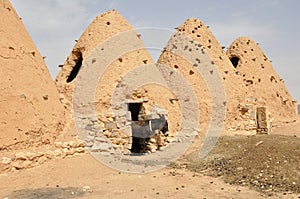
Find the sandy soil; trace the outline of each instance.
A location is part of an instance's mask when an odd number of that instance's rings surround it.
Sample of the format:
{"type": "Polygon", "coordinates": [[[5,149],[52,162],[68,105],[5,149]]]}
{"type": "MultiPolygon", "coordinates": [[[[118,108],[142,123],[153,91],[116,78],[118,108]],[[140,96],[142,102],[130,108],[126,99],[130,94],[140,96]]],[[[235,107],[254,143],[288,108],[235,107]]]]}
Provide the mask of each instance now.
{"type": "MultiPolygon", "coordinates": [[[[61,103],[68,109],[72,93],[74,82],[68,81],[74,68],[79,65],[98,44],[120,32],[132,29],[131,25],[115,11],[111,11],[99,16],[83,34],[76,44],[59,75],[56,81],[60,95],[56,92],[57,88],[51,79],[44,60],[46,57],[40,54],[18,15],[12,7],[8,0],[0,1],[0,32],[4,32],[0,36],[0,65],[4,66],[0,72],[1,86],[2,91],[0,105],[0,138],[0,150],[3,157],[9,157],[18,151],[27,152],[33,148],[34,153],[32,157],[40,160],[27,161],[23,156],[15,157],[9,160],[23,160],[22,165],[16,166],[15,170],[0,174],[0,198],[11,199],[19,198],[23,199],[48,198],[52,199],[65,198],[200,198],[300,198],[299,192],[300,176],[295,182],[296,189],[287,190],[277,189],[275,193],[268,194],[246,183],[242,186],[238,183],[234,183],[237,175],[244,172],[236,172],[238,165],[224,161],[221,166],[225,171],[235,171],[224,173],[218,177],[205,170],[200,171],[178,166],[184,158],[166,168],[151,173],[139,174],[123,173],[106,167],[87,153],[77,154],[83,152],[83,146],[71,145],[70,139],[62,139],[69,142],[70,146],[63,156],[56,157],[50,148],[60,136],[74,138],[75,130],[71,130],[65,135],[61,130],[66,126],[74,124],[66,119],[68,115],[61,103]],[[28,169],[24,166],[33,162],[39,165],[28,169]],[[50,150],[51,159],[45,157],[50,150]],[[42,154],[37,158],[38,152],[42,154]],[[47,151],[42,153],[42,149],[47,151]]],[[[245,119],[236,108],[237,104],[241,105],[241,110],[255,101],[268,105],[278,121],[285,122],[294,119],[294,102],[289,96],[283,83],[272,68],[271,64],[266,57],[261,57],[262,52],[253,41],[246,54],[243,48],[234,53],[244,55],[240,63],[256,64],[260,68],[240,67],[253,70],[239,73],[233,68],[229,58],[208,28],[197,19],[189,19],[178,30],[185,32],[203,45],[213,59],[213,63],[219,66],[224,82],[228,94],[235,93],[227,105],[230,111],[227,117],[234,127],[245,119]],[[258,96],[263,96],[271,101],[252,99],[252,92],[258,96]],[[237,82],[243,83],[244,87],[237,87],[237,82]],[[249,96],[243,96],[246,90],[249,96]],[[267,90],[273,91],[266,95],[267,90]],[[269,76],[260,77],[265,74],[269,76]]],[[[281,152],[287,153],[289,148],[295,164],[289,166],[293,169],[292,177],[299,177],[298,154],[299,145],[290,139],[300,139],[300,123],[296,122],[273,130],[272,134],[280,134],[289,135],[288,140],[295,144],[288,145],[285,140],[270,136],[272,141],[264,140],[263,145],[259,140],[254,140],[260,150],[247,151],[248,155],[258,157],[261,162],[264,158],[260,153],[273,154],[271,148],[262,148],[265,144],[270,143],[281,152]],[[284,141],[287,148],[280,150],[280,146],[284,141]]],[[[116,66],[124,71],[113,69],[115,75],[109,72],[105,81],[110,86],[106,91],[111,91],[115,81],[129,70],[142,64],[149,64],[152,60],[146,51],[139,50],[139,59],[135,60],[137,55],[133,52],[115,61],[116,66]]],[[[194,77],[194,83],[200,83],[193,70],[195,67],[191,65],[186,72],[188,79],[194,77]]],[[[171,65],[178,69],[178,65],[185,66],[175,58],[171,65]]],[[[243,168],[257,165],[243,160],[243,168]]],[[[198,150],[198,146],[196,141],[194,146],[189,149],[188,153],[198,150]]],[[[289,173],[289,169],[281,169],[284,175],[289,173]]],[[[225,148],[221,141],[220,153],[225,148]]],[[[273,161],[267,161],[271,169],[273,161]]],[[[242,157],[237,152],[234,157],[242,157]]],[[[211,168],[208,161],[207,169],[211,168]]],[[[198,96],[205,97],[200,92],[198,96]]],[[[237,141],[242,144],[243,139],[237,141]]],[[[9,161],[2,158],[2,162],[9,161]]],[[[202,104],[209,103],[203,100],[202,104]]]]}
{"type": "Polygon", "coordinates": [[[100,163],[93,159],[90,155],[87,154],[72,158],[59,159],[31,169],[0,175],[0,193],[1,197],[14,198],[39,198],[35,196],[40,194],[40,198],[137,198],[236,198],[264,198],[259,193],[246,187],[234,186],[225,183],[220,179],[206,176],[183,170],[170,169],[165,169],[155,172],[141,175],[135,174],[120,173],[104,166],[100,163]],[[48,192],[51,192],[52,196],[50,197],[48,192]],[[24,191],[13,192],[17,190],[22,190],[24,191]],[[61,188],[65,188],[65,194],[64,192],[61,188]],[[82,196],[80,191],[84,191],[82,196]],[[79,189],[79,193],[75,191],[79,189]],[[72,189],[74,193],[72,196],[72,189]]]}
{"type": "MultiPolygon", "coordinates": [[[[288,192],[277,192],[269,196],[265,193],[256,191],[255,189],[245,186],[231,185],[227,183],[220,177],[210,177],[204,172],[201,173],[193,172],[183,168],[170,167],[150,173],[142,174],[138,174],[122,173],[107,167],[103,165],[88,154],[84,154],[69,158],[57,159],[48,162],[33,168],[6,173],[0,175],[0,194],[1,198],[94,198],[191,198],[288,198],[299,198],[300,194],[288,192]]],[[[299,123],[294,123],[289,129],[285,126],[275,132],[282,132],[288,129],[291,135],[300,137],[299,123]]]]}

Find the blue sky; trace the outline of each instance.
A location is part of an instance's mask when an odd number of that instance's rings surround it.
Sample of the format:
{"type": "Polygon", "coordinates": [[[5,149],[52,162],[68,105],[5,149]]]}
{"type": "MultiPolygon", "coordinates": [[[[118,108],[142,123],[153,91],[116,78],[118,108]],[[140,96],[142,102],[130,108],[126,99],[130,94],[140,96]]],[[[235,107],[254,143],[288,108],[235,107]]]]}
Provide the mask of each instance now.
{"type": "Polygon", "coordinates": [[[188,18],[194,17],[199,19],[209,26],[212,32],[222,45],[228,47],[238,36],[248,36],[260,44],[260,46],[272,63],[275,69],[284,80],[289,90],[295,99],[300,103],[300,93],[299,89],[300,81],[300,57],[298,54],[300,51],[300,23],[296,20],[300,19],[300,13],[298,10],[300,6],[300,1],[295,0],[209,0],[204,1],[200,0],[171,1],[173,0],[129,0],[125,1],[89,0],[11,0],[11,2],[20,16],[42,55],[47,56],[46,62],[52,77],[55,78],[59,70],[58,65],[64,63],[75,43],[74,40],[79,38],[81,34],[92,20],[101,13],[111,9],[115,9],[127,19],[135,28],[150,27],[158,27],[172,30],[181,24],[188,18]]]}

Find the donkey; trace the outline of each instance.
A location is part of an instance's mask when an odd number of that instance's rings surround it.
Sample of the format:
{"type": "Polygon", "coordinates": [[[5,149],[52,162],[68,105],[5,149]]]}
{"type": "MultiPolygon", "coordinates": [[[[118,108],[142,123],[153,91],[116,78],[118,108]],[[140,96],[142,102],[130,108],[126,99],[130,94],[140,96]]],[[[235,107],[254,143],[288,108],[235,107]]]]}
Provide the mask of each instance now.
{"type": "Polygon", "coordinates": [[[132,121],[131,125],[132,129],[132,143],[131,152],[136,153],[144,152],[146,147],[147,143],[152,135],[159,133],[160,131],[166,136],[168,136],[167,131],[168,133],[168,123],[166,119],[164,114],[159,114],[159,118],[157,119],[146,120],[140,121],[132,121]]]}

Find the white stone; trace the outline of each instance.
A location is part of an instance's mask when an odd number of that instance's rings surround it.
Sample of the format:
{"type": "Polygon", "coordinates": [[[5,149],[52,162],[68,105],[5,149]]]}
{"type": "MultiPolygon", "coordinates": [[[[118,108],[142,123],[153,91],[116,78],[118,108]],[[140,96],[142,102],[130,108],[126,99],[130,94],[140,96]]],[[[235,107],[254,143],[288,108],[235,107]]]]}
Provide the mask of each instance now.
{"type": "Polygon", "coordinates": [[[80,139],[77,143],[76,147],[84,147],[85,146],[85,142],[81,140],[80,139]]]}
{"type": "Polygon", "coordinates": [[[36,154],[31,152],[26,152],[26,156],[29,160],[33,160],[36,156],[36,154]]]}
{"type": "Polygon", "coordinates": [[[27,157],[25,153],[23,152],[19,152],[15,154],[15,159],[18,160],[25,160],[27,157]]]}
{"type": "Polygon", "coordinates": [[[96,137],[95,140],[99,142],[107,142],[107,139],[100,137],[96,137]]]}
{"type": "Polygon", "coordinates": [[[91,188],[89,187],[91,186],[84,186],[82,189],[83,192],[92,192],[91,188]]]}
{"type": "Polygon", "coordinates": [[[77,153],[84,153],[85,151],[86,150],[82,147],[78,147],[80,148],[76,148],[75,151],[77,153]]]}
{"type": "Polygon", "coordinates": [[[101,143],[99,144],[94,144],[91,149],[92,152],[109,152],[110,148],[111,148],[109,144],[105,143],[101,143]]]}
{"type": "Polygon", "coordinates": [[[62,155],[62,151],[58,149],[56,151],[55,149],[52,153],[53,155],[57,157],[62,155]]]}
{"type": "Polygon", "coordinates": [[[12,159],[7,157],[3,157],[2,160],[2,164],[5,164],[6,165],[11,163],[12,161],[12,159]]]}
{"type": "Polygon", "coordinates": [[[69,147],[69,143],[67,142],[63,142],[62,147],[63,148],[68,148],[69,147]]]}
{"type": "Polygon", "coordinates": [[[72,148],[68,150],[64,153],[67,155],[68,156],[74,155],[75,151],[76,150],[72,148]]]}
{"type": "Polygon", "coordinates": [[[69,141],[69,146],[73,148],[74,147],[76,147],[76,145],[75,141],[69,141]]]}
{"type": "Polygon", "coordinates": [[[15,169],[20,169],[25,168],[23,166],[23,162],[21,161],[17,161],[12,163],[12,167],[17,168],[15,169]]]}
{"type": "Polygon", "coordinates": [[[38,159],[38,163],[41,164],[47,161],[48,158],[43,156],[38,159]]]}
{"type": "Polygon", "coordinates": [[[61,148],[62,146],[62,142],[55,142],[55,146],[58,148],[61,148]]]}
{"type": "Polygon", "coordinates": [[[85,137],[85,141],[92,141],[94,138],[94,136],[89,135],[85,137]]]}

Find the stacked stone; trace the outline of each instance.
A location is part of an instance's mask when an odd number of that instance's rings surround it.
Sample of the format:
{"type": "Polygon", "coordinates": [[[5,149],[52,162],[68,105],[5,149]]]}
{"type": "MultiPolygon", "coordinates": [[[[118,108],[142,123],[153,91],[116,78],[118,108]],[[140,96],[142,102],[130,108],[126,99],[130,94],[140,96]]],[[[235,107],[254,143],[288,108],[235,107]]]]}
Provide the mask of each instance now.
{"type": "Polygon", "coordinates": [[[39,152],[32,151],[32,152],[28,151],[24,152],[18,152],[13,155],[9,156],[3,156],[0,160],[1,160],[0,165],[0,173],[2,172],[19,170],[33,167],[44,163],[52,159],[59,158],[70,157],[84,153],[85,153],[84,142],[80,141],[70,141],[68,142],[55,142],[55,148],[54,148],[47,150],[43,148],[39,149],[39,152]]]}

